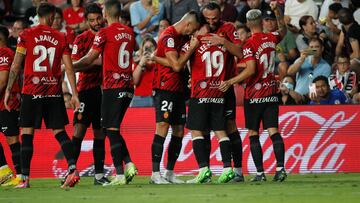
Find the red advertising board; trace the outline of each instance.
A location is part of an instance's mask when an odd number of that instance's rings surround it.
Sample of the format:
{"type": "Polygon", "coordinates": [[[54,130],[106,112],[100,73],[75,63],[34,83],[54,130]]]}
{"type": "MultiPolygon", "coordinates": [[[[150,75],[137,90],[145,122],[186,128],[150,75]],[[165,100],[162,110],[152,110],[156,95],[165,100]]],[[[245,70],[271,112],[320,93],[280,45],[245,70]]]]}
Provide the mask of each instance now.
{"type": "MultiPolygon", "coordinates": [[[[284,139],[286,151],[286,168],[289,173],[323,173],[346,172],[360,172],[360,163],[358,157],[360,153],[360,109],[358,105],[337,105],[335,106],[284,106],[280,108],[279,128],[284,139]]],[[[153,108],[129,108],[120,130],[126,141],[133,160],[139,170],[139,175],[151,175],[151,147],[154,131],[155,117],[153,108]]],[[[31,166],[31,177],[60,177],[65,173],[67,165],[59,146],[50,130],[41,129],[36,131],[34,142],[34,155],[31,166]]],[[[195,174],[198,167],[192,149],[190,132],[186,131],[183,141],[183,147],[175,169],[177,174],[195,174]]],[[[256,171],[252,160],[247,132],[244,128],[244,116],[242,107],[237,108],[237,123],[243,142],[243,171],[248,174],[256,171]]],[[[92,142],[92,130],[89,129],[82,145],[82,151],[78,163],[78,168],[82,175],[93,175],[92,142]]],[[[276,163],[270,138],[266,132],[261,132],[260,138],[264,155],[264,167],[267,173],[275,172],[276,163]]],[[[211,170],[218,175],[222,167],[220,151],[216,138],[212,134],[211,170]]],[[[113,168],[110,154],[108,141],[106,141],[106,154],[105,167],[108,174],[113,172],[113,168]]],[[[10,149],[6,146],[4,136],[0,136],[0,140],[4,147],[8,162],[11,162],[10,149]]],[[[164,157],[160,168],[165,168],[167,153],[164,149],[164,157]]],[[[66,129],[70,136],[73,132],[73,125],[68,125],[66,129]]],[[[164,144],[167,150],[170,135],[164,144]]],[[[72,120],[73,113],[68,111],[69,119],[72,120]]]]}

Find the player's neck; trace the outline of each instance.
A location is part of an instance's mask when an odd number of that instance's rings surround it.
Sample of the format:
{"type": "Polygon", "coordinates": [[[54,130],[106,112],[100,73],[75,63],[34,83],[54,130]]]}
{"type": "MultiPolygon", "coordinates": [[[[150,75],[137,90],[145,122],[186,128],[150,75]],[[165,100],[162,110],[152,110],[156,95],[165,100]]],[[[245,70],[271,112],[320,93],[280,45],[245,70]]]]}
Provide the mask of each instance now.
{"type": "Polygon", "coordinates": [[[109,25],[113,24],[114,23],[120,23],[120,22],[118,18],[108,18],[107,21],[109,25]]]}
{"type": "Polygon", "coordinates": [[[39,25],[42,25],[52,27],[49,25],[53,24],[52,23],[51,24],[47,18],[39,18],[39,25]]]}
{"type": "Polygon", "coordinates": [[[253,27],[252,29],[251,27],[251,32],[252,34],[264,32],[263,31],[261,27],[253,27]]]}

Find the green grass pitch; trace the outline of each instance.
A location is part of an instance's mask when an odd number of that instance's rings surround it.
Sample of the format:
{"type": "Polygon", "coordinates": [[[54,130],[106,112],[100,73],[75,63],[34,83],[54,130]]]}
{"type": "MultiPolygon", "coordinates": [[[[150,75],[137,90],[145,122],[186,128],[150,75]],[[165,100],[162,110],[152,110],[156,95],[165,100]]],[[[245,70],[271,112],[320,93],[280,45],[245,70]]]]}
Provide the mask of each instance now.
{"type": "MultiPolygon", "coordinates": [[[[246,182],[242,183],[214,184],[216,183],[197,185],[148,185],[149,177],[135,177],[133,182],[128,185],[112,187],[93,186],[93,178],[82,178],[80,184],[74,188],[68,189],[59,189],[59,180],[53,179],[31,179],[31,189],[24,189],[0,188],[0,203],[15,203],[19,202],[30,203],[49,203],[53,202],[60,203],[81,203],[85,202],[92,203],[109,203],[113,202],[120,203],[143,203],[147,202],[166,203],[190,203],[213,202],[223,203],[228,202],[249,203],[253,202],[260,203],[270,202],[283,203],[297,202],[304,203],[312,202],[316,203],[325,202],[337,202],[341,203],[350,202],[360,202],[360,173],[354,174],[320,174],[294,175],[290,174],[285,182],[281,183],[271,182],[272,175],[267,175],[268,181],[261,183],[253,183],[249,182],[250,176],[246,176],[246,182]]],[[[213,177],[213,182],[216,182],[217,177],[213,177]]],[[[182,177],[185,180],[193,177],[182,177]]]]}

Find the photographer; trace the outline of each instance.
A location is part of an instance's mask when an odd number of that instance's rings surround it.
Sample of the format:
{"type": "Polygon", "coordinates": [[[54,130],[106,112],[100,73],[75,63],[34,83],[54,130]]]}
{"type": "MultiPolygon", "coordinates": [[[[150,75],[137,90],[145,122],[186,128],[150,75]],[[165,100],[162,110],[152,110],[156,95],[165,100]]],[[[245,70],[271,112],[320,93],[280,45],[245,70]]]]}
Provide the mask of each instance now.
{"type": "Polygon", "coordinates": [[[135,62],[134,67],[134,78],[139,78],[140,81],[134,81],[135,85],[135,90],[133,99],[131,105],[132,107],[147,106],[153,106],[152,95],[152,86],[153,74],[154,64],[150,58],[151,54],[156,50],[157,45],[155,41],[151,35],[145,35],[141,44],[141,46],[138,52],[138,57],[134,57],[135,62]]]}

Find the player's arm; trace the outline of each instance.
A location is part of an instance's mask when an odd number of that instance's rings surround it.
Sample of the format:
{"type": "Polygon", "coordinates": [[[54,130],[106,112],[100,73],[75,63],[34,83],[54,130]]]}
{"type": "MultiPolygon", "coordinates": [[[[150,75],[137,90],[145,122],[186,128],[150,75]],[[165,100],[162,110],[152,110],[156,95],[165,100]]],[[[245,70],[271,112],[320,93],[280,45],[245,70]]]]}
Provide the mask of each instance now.
{"type": "Polygon", "coordinates": [[[18,76],[19,72],[21,69],[23,61],[25,57],[25,52],[26,50],[23,51],[23,53],[17,50],[15,54],[13,62],[10,69],[7,85],[5,92],[4,101],[5,108],[9,111],[10,111],[10,109],[8,105],[8,102],[10,97],[10,93],[12,88],[15,81],[18,76]]]}
{"type": "Polygon", "coordinates": [[[172,66],[173,71],[178,72],[182,70],[185,66],[185,65],[192,55],[199,44],[199,42],[197,38],[196,37],[192,37],[190,42],[190,46],[188,50],[183,54],[182,54],[179,56],[178,52],[174,51],[170,51],[165,53],[167,59],[170,65],[171,68],[172,66]]]}
{"type": "Polygon", "coordinates": [[[9,73],[9,71],[3,70],[1,70],[0,73],[0,93],[2,93],[6,87],[9,73]]]}
{"type": "Polygon", "coordinates": [[[283,39],[285,36],[287,32],[287,29],[285,25],[284,18],[284,17],[281,13],[280,9],[277,5],[277,3],[276,1],[272,1],[271,3],[270,1],[270,6],[272,10],[273,10],[276,17],[278,28],[277,32],[280,34],[281,39],[283,39]]]}
{"type": "Polygon", "coordinates": [[[216,46],[221,45],[225,47],[231,54],[239,58],[242,58],[243,56],[242,52],[242,48],[240,45],[232,43],[232,42],[223,37],[221,37],[215,34],[213,34],[210,36],[202,37],[201,40],[202,41],[206,43],[213,45],[211,46],[216,46]]]}
{"type": "Polygon", "coordinates": [[[222,81],[222,82],[219,87],[220,91],[225,92],[233,85],[237,83],[241,82],[245,80],[254,74],[256,70],[256,61],[254,60],[249,60],[247,61],[246,62],[246,67],[241,73],[234,77],[226,81],[222,81]]]}
{"type": "Polygon", "coordinates": [[[80,72],[88,70],[94,67],[95,66],[91,66],[94,62],[96,60],[99,58],[100,52],[94,49],[90,49],[90,51],[83,57],[77,61],[72,64],[73,67],[76,72],[80,72]]]}
{"type": "Polygon", "coordinates": [[[65,71],[69,81],[72,92],[72,101],[76,109],[74,110],[76,110],[80,107],[80,103],[78,97],[78,93],[76,87],[76,80],[75,73],[73,67],[73,66],[70,55],[66,54],[65,53],[62,57],[63,62],[65,66],[65,71]]]}

